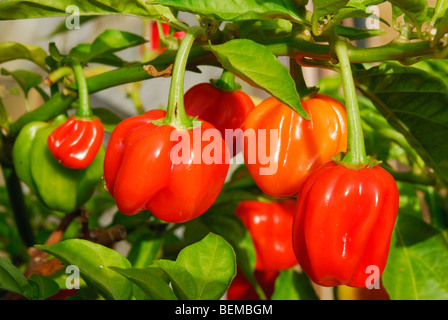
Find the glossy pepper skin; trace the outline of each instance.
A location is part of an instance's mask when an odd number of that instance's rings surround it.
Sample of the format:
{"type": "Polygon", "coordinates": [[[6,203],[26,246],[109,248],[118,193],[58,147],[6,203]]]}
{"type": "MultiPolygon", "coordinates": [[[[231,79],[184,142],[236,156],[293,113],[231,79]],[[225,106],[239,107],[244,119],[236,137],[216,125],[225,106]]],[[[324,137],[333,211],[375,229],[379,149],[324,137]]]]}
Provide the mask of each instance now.
{"type": "Polygon", "coordinates": [[[292,229],[294,214],[296,207],[296,201],[292,199],[287,199],[282,201],[265,202],[261,201],[247,200],[240,202],[236,209],[235,213],[242,221],[251,235],[254,245],[256,253],[256,261],[255,270],[262,271],[281,271],[295,266],[297,262],[292,245],[292,229]]]}
{"type": "Polygon", "coordinates": [[[40,200],[45,205],[52,210],[69,213],[75,211],[87,201],[93,193],[95,188],[100,181],[103,174],[104,147],[100,148],[95,158],[87,168],[81,169],[71,169],[64,166],[56,160],[50,151],[47,145],[48,136],[66,119],[61,120],[63,121],[56,120],[50,123],[42,122],[32,122],[26,125],[19,134],[13,146],[13,162],[18,176],[40,200]]]}
{"type": "MultiPolygon", "coordinates": [[[[215,126],[220,132],[224,139],[226,136],[226,129],[233,130],[241,129],[248,114],[255,106],[252,100],[247,94],[240,90],[232,91],[224,91],[219,89],[210,83],[201,83],[194,86],[187,91],[184,97],[185,109],[187,114],[191,116],[197,116],[215,126]]],[[[232,156],[236,155],[242,149],[237,146],[237,136],[233,136],[232,141],[227,141],[230,149],[230,142],[232,142],[232,156]]]]}
{"type": "Polygon", "coordinates": [[[101,146],[104,135],[104,129],[101,121],[97,118],[84,118],[72,116],[65,122],[55,129],[49,136],[47,142],[49,148],[54,157],[63,165],[69,168],[76,169],[82,169],[87,167],[95,158],[101,146]]]}
{"type": "Polygon", "coordinates": [[[388,172],[379,166],[369,167],[357,170],[347,168],[334,162],[330,162],[310,175],[305,182],[299,195],[293,230],[293,244],[295,253],[299,263],[306,274],[316,283],[323,286],[347,285],[353,287],[364,287],[371,285],[372,276],[372,271],[378,271],[380,275],[384,269],[387,261],[391,236],[397,215],[399,198],[396,182],[388,172]],[[375,266],[371,269],[366,269],[370,266],[375,266]]]}
{"type": "Polygon", "coordinates": [[[341,152],[345,152],[347,147],[347,124],[345,107],[335,99],[321,94],[316,94],[315,96],[302,102],[303,107],[310,117],[309,121],[305,120],[290,108],[272,97],[265,100],[249,113],[244,126],[245,131],[251,129],[255,132],[257,139],[253,142],[245,136],[244,141],[244,159],[249,171],[260,189],[270,196],[282,198],[296,195],[307,176],[322,165],[330,161],[332,157],[341,152]],[[263,144],[258,133],[260,129],[266,131],[266,140],[263,144]],[[278,138],[272,140],[270,135],[271,129],[278,130],[278,138]],[[263,163],[264,156],[271,157],[268,163],[263,163]],[[262,173],[262,169],[270,168],[268,173],[262,173]]]}
{"type": "Polygon", "coordinates": [[[223,186],[229,166],[228,151],[225,142],[216,134],[219,139],[215,143],[223,151],[218,160],[209,162],[203,157],[204,151],[213,142],[202,142],[199,148],[193,143],[194,135],[200,136],[206,129],[216,130],[213,126],[204,121],[201,126],[190,130],[179,130],[170,125],[157,125],[152,122],[165,117],[165,111],[159,110],[151,110],[142,115],[129,118],[117,125],[111,136],[107,147],[104,165],[104,177],[108,191],[115,199],[119,210],[124,214],[132,215],[144,210],[149,210],[159,219],[169,222],[184,222],[192,219],[204,213],[213,203],[223,186]],[[185,152],[186,162],[173,161],[172,149],[177,156],[176,146],[179,139],[170,138],[171,134],[183,133],[187,137],[191,152],[185,152]]]}

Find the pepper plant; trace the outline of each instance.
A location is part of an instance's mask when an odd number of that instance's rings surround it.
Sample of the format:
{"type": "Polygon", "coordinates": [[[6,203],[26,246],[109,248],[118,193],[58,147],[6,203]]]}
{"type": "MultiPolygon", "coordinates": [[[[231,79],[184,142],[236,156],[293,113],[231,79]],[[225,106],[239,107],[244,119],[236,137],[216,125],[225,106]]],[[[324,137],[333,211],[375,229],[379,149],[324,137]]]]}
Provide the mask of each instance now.
{"type": "Polygon", "coordinates": [[[12,92],[0,91],[0,161],[4,179],[0,200],[0,294],[3,299],[109,299],[164,300],[223,299],[264,299],[281,300],[320,299],[323,287],[329,287],[335,299],[448,299],[448,108],[448,1],[316,0],[254,0],[38,1],[4,0],[0,2],[0,20],[65,17],[69,6],[78,8],[82,23],[105,16],[129,15],[140,18],[145,31],[151,26],[151,36],[108,28],[89,43],[80,43],[64,53],[51,40],[45,49],[32,43],[0,42],[0,64],[15,60],[28,60],[37,66],[32,70],[1,70],[2,75],[14,78],[26,99],[30,90],[37,90],[44,103],[12,120],[8,113],[14,106],[4,105],[2,98],[12,92]],[[106,106],[92,106],[88,95],[128,84],[130,101],[135,105],[135,115],[124,120],[106,106]],[[172,77],[165,111],[146,103],[140,94],[143,80],[157,87],[160,77],[172,77]],[[200,72],[201,65],[222,68],[222,76],[188,93],[184,101],[184,82],[191,72],[200,72]],[[386,44],[374,47],[358,41],[385,34],[385,25],[392,27],[398,36],[386,44]],[[315,87],[307,86],[302,68],[332,70],[331,76],[321,77],[315,87]],[[270,98],[255,106],[238,83],[242,82],[264,91],[270,98]],[[280,223],[273,211],[283,203],[293,204],[294,223],[280,223]],[[288,265],[282,264],[272,243],[289,242],[288,265]],[[371,19],[378,21],[379,29],[349,27],[345,21],[371,19]],[[141,51],[141,61],[125,61],[118,53],[131,47],[141,51]],[[245,159],[230,175],[228,170],[231,158],[242,151],[245,159]],[[369,11],[370,6],[380,6],[390,11],[391,22],[369,11]],[[275,221],[275,228],[253,229],[260,220],[275,221]],[[106,72],[88,73],[97,64],[109,67],[106,72]],[[186,23],[180,16],[193,16],[194,23],[186,23]],[[226,129],[242,131],[228,138],[226,129]],[[104,215],[113,216],[106,225],[100,221],[104,215]],[[129,250],[121,250],[120,243],[126,243],[129,250]],[[244,212],[246,203],[256,204],[244,212]],[[280,61],[280,57],[289,61],[289,67],[280,61]],[[242,219],[250,214],[251,224],[242,219]],[[178,148],[182,141],[189,149],[178,148]],[[260,269],[261,261],[270,269],[260,269]]]}

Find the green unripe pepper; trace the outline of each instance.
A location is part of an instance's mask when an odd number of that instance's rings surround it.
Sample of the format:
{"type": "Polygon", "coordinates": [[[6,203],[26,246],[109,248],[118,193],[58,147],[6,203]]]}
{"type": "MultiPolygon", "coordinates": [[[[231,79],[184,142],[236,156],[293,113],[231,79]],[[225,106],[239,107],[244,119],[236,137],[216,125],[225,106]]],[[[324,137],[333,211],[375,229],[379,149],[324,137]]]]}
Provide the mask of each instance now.
{"type": "Polygon", "coordinates": [[[52,210],[64,212],[73,212],[85,203],[92,195],[97,184],[101,180],[103,173],[103,164],[105,151],[103,145],[100,149],[96,157],[88,167],[83,169],[69,169],[58,162],[51,153],[48,147],[47,142],[48,137],[55,128],[65,121],[65,119],[58,119],[50,123],[42,122],[32,122],[23,127],[17,138],[13,148],[13,161],[18,176],[30,189],[39,199],[45,205],[52,210]]]}

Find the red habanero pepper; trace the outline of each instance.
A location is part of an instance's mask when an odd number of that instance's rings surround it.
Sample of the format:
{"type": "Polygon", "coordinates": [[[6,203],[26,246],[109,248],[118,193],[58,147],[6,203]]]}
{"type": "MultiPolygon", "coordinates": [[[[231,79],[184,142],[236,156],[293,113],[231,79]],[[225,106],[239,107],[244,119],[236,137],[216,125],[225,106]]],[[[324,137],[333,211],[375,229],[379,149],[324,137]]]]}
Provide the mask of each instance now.
{"type": "Polygon", "coordinates": [[[290,108],[273,97],[266,99],[254,109],[249,114],[244,125],[244,159],[249,171],[260,189],[270,196],[282,198],[296,195],[307,176],[322,165],[330,161],[333,156],[347,149],[347,127],[346,112],[344,106],[336,100],[323,94],[316,94],[315,96],[303,101],[302,106],[309,116],[310,120],[305,120],[290,108]],[[255,140],[250,138],[250,130],[255,134],[255,140]],[[272,132],[279,132],[275,138],[272,132]],[[265,134],[263,139],[261,133],[265,134]],[[262,158],[267,156],[267,160],[262,158]]]}
{"type": "Polygon", "coordinates": [[[76,169],[82,169],[87,167],[93,160],[96,156],[102,144],[104,133],[104,129],[101,121],[96,118],[86,118],[71,116],[68,120],[58,127],[49,135],[47,143],[50,150],[54,157],[63,165],[69,168],[76,169]]]}
{"type": "Polygon", "coordinates": [[[104,166],[104,177],[108,191],[115,198],[119,211],[128,215],[132,215],[146,209],[150,211],[159,219],[169,222],[184,222],[192,219],[202,214],[211,206],[221,190],[226,177],[229,165],[227,145],[213,126],[204,121],[201,126],[188,130],[180,130],[171,125],[164,124],[158,125],[153,121],[162,120],[166,114],[164,110],[151,110],[142,115],[131,117],[118,124],[112,133],[106,151],[104,166]],[[194,141],[199,134],[199,140],[207,129],[216,132],[215,141],[201,143],[198,148],[194,141]],[[222,150],[222,154],[215,153],[216,161],[206,161],[203,151],[213,143],[217,150],[222,150]],[[182,161],[177,161],[176,145],[179,141],[179,137],[187,139],[187,144],[190,150],[182,150],[182,161]]]}
{"type": "Polygon", "coordinates": [[[233,156],[237,154],[242,149],[236,144],[239,142],[237,129],[241,129],[248,114],[255,106],[249,95],[242,91],[240,87],[234,83],[234,75],[224,69],[222,76],[219,80],[206,83],[201,83],[194,86],[187,91],[184,98],[186,113],[191,116],[196,116],[214,125],[220,131],[223,138],[225,137],[233,156]],[[226,139],[226,129],[230,131],[232,141],[226,139]]]}
{"type": "Polygon", "coordinates": [[[388,172],[379,166],[367,167],[356,170],[331,162],[311,174],[304,183],[299,196],[293,229],[293,244],[295,253],[299,263],[306,274],[316,283],[322,286],[330,286],[345,285],[355,287],[365,287],[378,280],[387,263],[391,234],[393,230],[398,209],[399,196],[396,182],[388,172]]]}
{"type": "Polygon", "coordinates": [[[242,221],[251,235],[254,245],[256,253],[256,261],[255,270],[264,271],[272,270],[277,271],[285,270],[294,266],[298,263],[293,251],[292,242],[292,231],[294,213],[296,208],[296,201],[292,199],[288,199],[281,201],[266,202],[262,201],[247,200],[240,202],[236,209],[235,213],[242,221]]]}

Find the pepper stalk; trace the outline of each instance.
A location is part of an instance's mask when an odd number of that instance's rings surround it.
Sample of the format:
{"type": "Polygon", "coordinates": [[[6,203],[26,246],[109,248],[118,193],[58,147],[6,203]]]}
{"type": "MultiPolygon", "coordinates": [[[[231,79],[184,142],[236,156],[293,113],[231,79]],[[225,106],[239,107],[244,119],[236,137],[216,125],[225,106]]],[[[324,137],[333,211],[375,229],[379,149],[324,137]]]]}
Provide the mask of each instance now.
{"type": "Polygon", "coordinates": [[[346,40],[335,35],[334,50],[339,62],[339,64],[344,92],[347,114],[348,128],[348,138],[347,151],[341,162],[346,165],[352,168],[361,168],[366,166],[370,163],[366,154],[363,133],[362,124],[356,92],[356,88],[354,83],[348,51],[348,46],[346,40]]]}
{"type": "Polygon", "coordinates": [[[202,27],[194,26],[187,30],[186,34],[179,47],[175,60],[169,94],[169,97],[166,116],[163,122],[165,124],[170,124],[174,125],[178,128],[191,128],[193,125],[193,121],[187,114],[184,107],[184,77],[189,54],[194,42],[197,38],[205,33],[205,31],[202,27]]]}
{"type": "Polygon", "coordinates": [[[81,65],[76,59],[72,59],[71,63],[76,80],[78,88],[79,101],[79,105],[77,110],[76,115],[83,118],[89,118],[93,116],[93,113],[90,107],[89,97],[89,93],[86,79],[81,65]]]}
{"type": "Polygon", "coordinates": [[[225,69],[223,69],[223,71],[219,79],[210,79],[210,83],[216,88],[222,91],[229,92],[235,92],[241,90],[241,85],[235,82],[235,75],[231,72],[225,69]]]}

